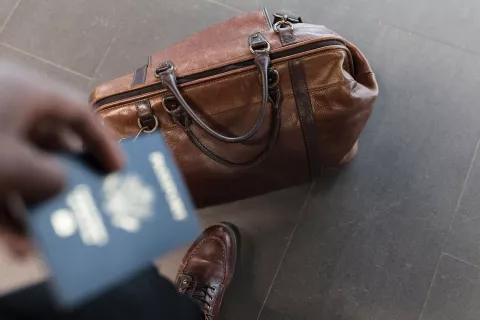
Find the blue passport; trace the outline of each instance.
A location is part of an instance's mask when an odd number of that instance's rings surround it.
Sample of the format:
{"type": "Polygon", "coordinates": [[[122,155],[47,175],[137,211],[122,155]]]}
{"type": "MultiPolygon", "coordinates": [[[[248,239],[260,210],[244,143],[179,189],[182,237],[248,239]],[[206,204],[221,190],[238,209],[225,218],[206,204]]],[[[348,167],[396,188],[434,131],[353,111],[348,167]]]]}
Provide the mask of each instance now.
{"type": "Polygon", "coordinates": [[[200,228],[191,199],[178,169],[160,133],[143,136],[136,140],[124,140],[122,144],[127,160],[126,167],[121,172],[106,174],[99,170],[82,156],[62,156],[61,161],[68,175],[68,184],[65,192],[54,198],[29,209],[28,225],[35,241],[41,251],[50,270],[54,291],[61,305],[70,307],[91,299],[144,268],[151,265],[152,260],[182,245],[189,244],[200,234],[200,228]]]}

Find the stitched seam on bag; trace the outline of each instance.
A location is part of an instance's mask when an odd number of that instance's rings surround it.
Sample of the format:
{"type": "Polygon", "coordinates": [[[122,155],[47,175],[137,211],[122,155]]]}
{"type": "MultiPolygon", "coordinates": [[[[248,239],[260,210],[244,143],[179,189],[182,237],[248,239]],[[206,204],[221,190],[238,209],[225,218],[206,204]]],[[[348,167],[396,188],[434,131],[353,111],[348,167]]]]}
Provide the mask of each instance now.
{"type": "MultiPolygon", "coordinates": [[[[214,45],[204,49],[199,49],[195,51],[191,52],[187,55],[185,56],[188,57],[193,56],[200,52],[209,51],[215,48],[222,46],[226,44],[235,43],[233,42],[238,42],[241,40],[245,40],[246,35],[242,35],[244,36],[235,39],[223,42],[218,42],[214,45]]],[[[259,32],[265,31],[268,31],[268,29],[263,29],[259,32]]]]}
{"type": "MultiPolygon", "coordinates": [[[[243,58],[248,56],[249,58],[252,54],[246,54],[239,57],[234,58],[224,61],[209,65],[207,65],[192,69],[188,69],[183,72],[178,76],[187,76],[189,72],[194,71],[198,71],[200,72],[206,69],[208,69],[215,66],[220,65],[226,62],[229,62],[243,58]]],[[[317,38],[317,36],[313,37],[306,38],[296,44],[300,43],[305,42],[312,39],[317,38]]],[[[195,53],[203,51],[205,51],[208,49],[204,49],[193,52],[195,53]]],[[[347,48],[336,48],[332,50],[340,49],[347,50],[349,49],[347,48]]],[[[231,41],[230,42],[234,42],[244,38],[238,38],[238,39],[231,41]]],[[[265,29],[261,31],[268,31],[271,29],[265,29]]],[[[215,46],[213,47],[209,47],[208,50],[212,48],[217,47],[215,46]]],[[[338,35],[333,34],[333,36],[338,37],[338,35]]],[[[221,43],[224,44],[226,43],[221,43]]]]}
{"type": "Polygon", "coordinates": [[[297,111],[298,118],[300,122],[302,134],[305,145],[305,149],[307,156],[307,161],[308,159],[310,178],[312,175],[312,171],[310,157],[309,145],[306,136],[305,132],[305,128],[302,117],[299,110],[299,103],[297,103],[296,98],[295,92],[297,91],[297,84],[294,80],[293,71],[293,67],[294,69],[293,63],[300,63],[300,61],[296,60],[294,61],[289,61],[289,70],[293,94],[297,111]]]}
{"type": "MultiPolygon", "coordinates": [[[[318,87],[309,90],[309,95],[312,93],[316,93],[318,92],[330,90],[330,89],[343,86],[348,84],[352,82],[354,82],[354,80],[349,80],[343,82],[334,84],[327,86],[322,87],[318,87]]],[[[223,111],[218,113],[208,115],[209,117],[214,118],[229,113],[239,111],[243,109],[249,109],[259,105],[262,102],[258,102],[258,103],[253,104],[223,111]]],[[[163,131],[170,131],[177,128],[176,124],[171,126],[165,127],[164,126],[163,131]]],[[[284,94],[284,98],[290,98],[294,97],[294,93],[284,94]]],[[[312,113],[314,111],[312,106],[312,113]]]]}
{"type": "MultiPolygon", "coordinates": [[[[186,57],[195,55],[197,53],[205,51],[210,50],[213,48],[215,48],[228,44],[240,41],[245,39],[245,35],[242,36],[235,39],[223,42],[218,42],[214,45],[204,49],[199,49],[195,51],[188,53],[190,54],[186,57]]],[[[312,28],[312,24],[308,26],[295,26],[295,29],[308,28],[312,28]]],[[[330,35],[335,37],[339,37],[339,35],[334,33],[330,30],[329,34],[328,32],[323,35],[330,35]]],[[[318,35],[310,37],[308,37],[301,41],[302,42],[315,38],[318,38],[318,35]]],[[[267,28],[265,29],[260,30],[259,32],[264,32],[269,31],[271,30],[268,25],[268,21],[267,23],[267,28]]],[[[342,40],[344,40],[343,37],[342,40]]]]}
{"type": "MultiPolygon", "coordinates": [[[[313,113],[310,98],[310,94],[308,90],[308,86],[306,81],[306,77],[304,65],[303,65],[302,61],[299,61],[300,67],[300,72],[302,79],[303,86],[308,99],[310,103],[309,102],[310,105],[306,107],[311,109],[309,110],[313,113]]],[[[308,135],[305,135],[305,142],[308,152],[310,168],[310,171],[311,179],[313,179],[313,165],[311,147],[312,147],[311,142],[308,135]]],[[[303,110],[307,112],[309,111],[307,110],[303,110]]],[[[313,117],[312,113],[310,115],[313,117]]],[[[304,128],[307,129],[308,132],[308,128],[304,128]]],[[[308,118],[308,115],[304,115],[307,116],[308,118]]]]}
{"type": "MultiPolygon", "coordinates": [[[[248,71],[244,71],[240,73],[237,73],[219,78],[214,80],[210,80],[206,82],[188,86],[189,87],[183,88],[181,90],[187,92],[195,88],[200,88],[208,85],[217,83],[221,81],[228,80],[234,77],[236,77],[240,74],[245,75],[252,72],[255,72],[255,69],[253,69],[248,71]]],[[[302,59],[307,58],[314,58],[328,54],[333,51],[344,51],[348,53],[348,49],[339,47],[334,48],[326,49],[316,53],[302,57],[297,57],[302,59]]],[[[161,96],[165,93],[149,97],[147,96],[141,99],[151,99],[155,97],[161,96]]],[[[112,110],[109,108],[115,108],[120,106],[116,106],[114,107],[106,107],[99,112],[106,110],[112,110]]],[[[277,63],[272,64],[274,65],[279,64],[288,63],[288,60],[277,63]]]]}
{"type": "Polygon", "coordinates": [[[299,61],[300,65],[301,65],[300,72],[302,76],[304,89],[306,93],[306,99],[308,99],[308,104],[305,111],[308,113],[307,117],[311,117],[313,122],[312,124],[307,124],[307,126],[312,126],[314,130],[314,136],[308,135],[309,139],[308,143],[309,155],[313,158],[310,158],[311,162],[310,161],[311,167],[311,180],[317,178],[316,174],[312,173],[317,171],[312,168],[316,164],[315,161],[318,161],[320,166],[322,166],[322,160],[318,152],[313,151],[314,149],[319,147],[315,142],[319,143],[318,142],[318,134],[316,126],[315,116],[311,99],[311,95],[308,86],[305,68],[303,61],[299,61]],[[317,156],[312,157],[312,154],[317,156]],[[312,144],[312,139],[314,140],[312,144]]]}
{"type": "MultiPolygon", "coordinates": [[[[310,94],[328,90],[346,85],[356,81],[353,79],[349,80],[324,86],[317,87],[309,90],[310,94]]],[[[243,109],[247,109],[251,108],[260,104],[260,102],[246,106],[244,106],[233,109],[226,110],[218,113],[207,115],[210,117],[214,118],[222,115],[227,113],[239,111],[243,109]]],[[[171,126],[163,127],[163,131],[168,132],[178,128],[177,126],[172,124],[171,126]]],[[[284,95],[284,98],[290,98],[294,96],[292,92],[284,95]]],[[[110,125],[118,130],[116,131],[121,131],[119,126],[112,124],[110,125]]],[[[160,98],[164,95],[158,95],[154,97],[149,98],[151,99],[160,98]]],[[[119,106],[112,110],[116,110],[125,106],[119,106]]],[[[100,114],[106,110],[99,111],[100,114]]]]}
{"type": "MultiPolygon", "coordinates": [[[[310,93],[314,92],[325,91],[337,87],[348,84],[355,81],[354,79],[350,79],[345,81],[317,87],[309,90],[310,93]]],[[[258,101],[247,106],[243,106],[236,108],[227,110],[212,114],[206,114],[210,117],[214,117],[222,115],[233,111],[237,111],[243,109],[247,109],[259,105],[262,101],[258,101]]],[[[106,111],[114,111],[125,107],[125,105],[120,105],[110,109],[106,109],[99,111],[100,115],[106,111]]],[[[154,96],[147,98],[143,99],[154,99],[163,98],[164,94],[154,96]]],[[[292,97],[294,93],[284,94],[284,97],[292,97]]],[[[134,102],[128,103],[133,105],[136,103],[134,102]]]]}
{"type": "MultiPolygon", "coordinates": [[[[209,51],[213,48],[215,48],[228,44],[242,40],[248,39],[248,36],[246,35],[242,35],[242,36],[232,40],[222,42],[218,42],[214,45],[204,49],[199,49],[195,51],[191,52],[190,52],[188,56],[192,56],[199,52],[208,51],[209,51]]],[[[259,30],[261,31],[259,32],[265,31],[269,31],[270,29],[268,28],[266,29],[259,30]]]]}
{"type": "MultiPolygon", "coordinates": [[[[196,55],[201,52],[207,51],[229,44],[241,41],[241,40],[245,40],[246,36],[246,35],[241,36],[243,37],[239,37],[233,40],[231,40],[223,42],[218,42],[214,45],[204,49],[199,49],[190,53],[184,57],[192,57],[196,55]]],[[[188,71],[200,69],[210,66],[211,65],[206,65],[199,67],[196,69],[188,69],[185,71],[188,71]]],[[[263,29],[258,32],[261,32],[270,31],[269,27],[268,29],[263,29]]],[[[247,55],[244,55],[240,57],[243,57],[247,55]]],[[[238,58],[236,58],[231,59],[234,60],[238,58]]],[[[211,66],[216,65],[215,63],[211,66]]],[[[230,61],[232,60],[228,60],[226,61],[230,61]]]]}
{"type": "MultiPolygon", "coordinates": [[[[214,45],[207,48],[197,50],[189,53],[190,54],[186,57],[195,55],[197,53],[205,51],[210,50],[213,48],[216,48],[224,45],[240,41],[245,39],[245,35],[241,35],[243,36],[236,38],[232,40],[222,42],[218,42],[214,45]]],[[[324,31],[328,31],[325,29],[321,28],[317,28],[313,27],[316,25],[297,25],[296,24],[295,29],[309,28],[316,29],[320,29],[324,31]]],[[[267,19],[263,13],[262,15],[268,28],[260,30],[259,32],[264,32],[269,31],[271,30],[268,23],[267,19]]],[[[323,35],[330,35],[335,37],[339,37],[339,35],[330,30],[323,35]]],[[[318,35],[310,37],[308,37],[301,41],[302,42],[318,37],[318,35]]]]}
{"type": "MultiPolygon", "coordinates": [[[[328,90],[343,86],[356,81],[351,79],[346,81],[345,81],[325,86],[321,87],[317,87],[309,90],[310,94],[328,90]]],[[[260,102],[253,104],[223,111],[218,113],[207,115],[210,117],[214,118],[222,115],[227,113],[239,111],[243,109],[247,109],[251,108],[260,104],[260,102]]],[[[177,126],[172,124],[171,126],[163,127],[163,131],[167,132],[171,131],[175,129],[179,129],[177,126]]],[[[119,126],[109,123],[109,125],[118,130],[116,131],[121,131],[119,126]]],[[[293,97],[293,93],[284,94],[284,98],[288,98],[293,97]]],[[[157,95],[148,99],[162,98],[162,95],[157,95]]],[[[121,108],[125,106],[117,106],[114,110],[121,108]]],[[[107,110],[103,110],[98,113],[102,113],[107,110]]],[[[109,111],[112,109],[108,109],[109,111]]],[[[128,122],[127,125],[128,127],[128,122]]]]}
{"type": "MultiPolygon", "coordinates": [[[[238,74],[233,74],[228,76],[202,83],[190,86],[182,90],[186,92],[195,88],[201,88],[208,85],[217,83],[226,80],[230,79],[236,76],[238,76],[238,74]]],[[[303,57],[298,57],[297,59],[311,58],[315,58],[321,56],[326,55],[332,51],[345,51],[347,52],[345,48],[332,48],[334,49],[329,49],[310,55],[303,57]]],[[[256,72],[256,71],[257,70],[253,69],[252,70],[244,72],[243,74],[247,75],[245,74],[256,72]]],[[[277,64],[288,63],[288,60],[279,63],[277,64]]],[[[277,63],[273,63],[274,66],[277,63]]]]}
{"type": "MultiPolygon", "coordinates": [[[[204,70],[214,67],[237,60],[241,60],[247,57],[251,57],[251,52],[250,54],[246,54],[220,62],[203,66],[197,68],[189,69],[184,70],[184,71],[179,75],[184,76],[188,75],[188,73],[201,72],[204,70]]],[[[294,44],[305,42],[309,40],[318,38],[318,36],[312,36],[304,39],[294,44]]],[[[269,31],[267,30],[261,30],[264,31],[269,31]]],[[[282,47],[278,47],[279,49],[282,47]]],[[[204,51],[206,50],[201,50],[204,51]]],[[[191,55],[187,56],[188,57],[191,55]]]]}

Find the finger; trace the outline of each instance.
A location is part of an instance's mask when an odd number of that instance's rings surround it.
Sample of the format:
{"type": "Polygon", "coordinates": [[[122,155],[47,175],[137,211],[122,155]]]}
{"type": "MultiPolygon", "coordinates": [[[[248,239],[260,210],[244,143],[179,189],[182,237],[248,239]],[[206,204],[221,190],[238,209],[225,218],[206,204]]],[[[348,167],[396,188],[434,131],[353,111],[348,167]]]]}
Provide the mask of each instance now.
{"type": "Polygon", "coordinates": [[[109,171],[115,171],[121,169],[124,164],[124,157],[113,135],[108,128],[103,125],[95,115],[88,113],[85,115],[81,115],[71,122],[72,130],[78,134],[78,135],[84,143],[84,147],[109,171]]]}
{"type": "Polygon", "coordinates": [[[87,108],[71,99],[62,95],[51,95],[43,104],[43,110],[39,110],[45,117],[56,118],[60,124],[68,126],[73,132],[77,134],[82,141],[85,148],[95,156],[99,162],[106,170],[113,171],[120,169],[123,165],[124,159],[119,147],[109,130],[101,123],[96,115],[87,108]]]}
{"type": "Polygon", "coordinates": [[[41,149],[49,152],[56,151],[66,151],[76,153],[80,153],[83,149],[83,144],[79,137],[63,126],[55,124],[48,125],[48,121],[46,125],[35,130],[30,138],[34,143],[37,146],[41,149]]]}
{"type": "Polygon", "coordinates": [[[19,258],[23,258],[27,256],[34,251],[34,247],[31,241],[28,237],[14,233],[8,230],[0,230],[0,239],[4,242],[6,246],[13,256],[19,258]]]}
{"type": "Polygon", "coordinates": [[[0,136],[0,144],[3,146],[0,150],[0,195],[4,196],[15,192],[27,203],[33,203],[50,198],[58,193],[63,189],[65,182],[65,177],[63,168],[57,159],[53,156],[38,150],[33,146],[28,145],[14,138],[10,137],[0,136]]]}
{"type": "Polygon", "coordinates": [[[108,170],[117,170],[123,165],[123,157],[118,146],[113,138],[109,135],[107,130],[100,122],[78,93],[62,84],[40,79],[37,75],[30,73],[24,69],[16,67],[9,68],[4,66],[4,68],[0,67],[0,104],[11,107],[0,109],[5,113],[3,118],[8,120],[0,128],[3,132],[18,133],[30,138],[33,130],[46,121],[56,120],[59,125],[65,125],[77,134],[87,149],[98,159],[100,164],[108,170]]]}
{"type": "Polygon", "coordinates": [[[23,201],[20,205],[17,202],[22,200],[17,197],[11,197],[8,199],[4,199],[4,201],[0,202],[0,238],[5,244],[9,250],[14,256],[21,257],[29,253],[33,248],[27,236],[25,223],[26,211],[23,201]]]}
{"type": "Polygon", "coordinates": [[[26,221],[27,215],[27,210],[24,201],[18,193],[12,192],[9,194],[3,195],[2,200],[0,204],[0,226],[5,229],[11,232],[15,233],[19,235],[26,235],[27,233],[26,221]]]}

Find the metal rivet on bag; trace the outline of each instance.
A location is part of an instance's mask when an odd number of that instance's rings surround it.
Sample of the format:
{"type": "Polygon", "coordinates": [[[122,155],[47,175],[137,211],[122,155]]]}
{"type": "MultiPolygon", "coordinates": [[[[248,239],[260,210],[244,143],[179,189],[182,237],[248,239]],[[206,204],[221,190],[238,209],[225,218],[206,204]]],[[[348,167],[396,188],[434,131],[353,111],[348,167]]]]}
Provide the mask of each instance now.
{"type": "MultiPolygon", "coordinates": [[[[140,130],[139,134],[140,133],[142,132],[147,133],[151,133],[155,131],[159,126],[159,121],[156,115],[153,115],[154,123],[154,127],[151,129],[150,129],[146,126],[144,126],[141,122],[140,118],[137,118],[137,123],[140,130]]],[[[137,136],[138,138],[138,135],[137,136]]]]}

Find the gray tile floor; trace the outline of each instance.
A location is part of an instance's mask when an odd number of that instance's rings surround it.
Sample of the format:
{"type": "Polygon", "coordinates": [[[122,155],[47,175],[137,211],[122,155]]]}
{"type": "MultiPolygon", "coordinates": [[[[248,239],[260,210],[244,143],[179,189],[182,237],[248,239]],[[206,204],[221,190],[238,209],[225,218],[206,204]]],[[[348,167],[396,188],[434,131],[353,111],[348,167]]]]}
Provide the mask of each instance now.
{"type": "Polygon", "coordinates": [[[480,134],[478,96],[480,85],[480,43],[476,34],[480,24],[480,2],[471,0],[460,5],[455,2],[426,0],[419,1],[363,0],[242,0],[97,0],[0,0],[0,56],[26,65],[49,77],[71,84],[87,95],[94,86],[108,79],[125,74],[143,63],[149,54],[205,27],[245,11],[266,5],[271,12],[284,8],[300,13],[306,21],[327,25],[358,45],[370,60],[379,80],[381,91],[374,113],[361,139],[361,151],[356,161],[342,172],[330,174],[313,185],[300,186],[261,197],[205,210],[200,213],[204,224],[225,220],[236,222],[244,232],[243,258],[237,282],[228,293],[222,313],[222,319],[246,319],[407,320],[480,319],[480,158],[477,154],[480,134]]]}

